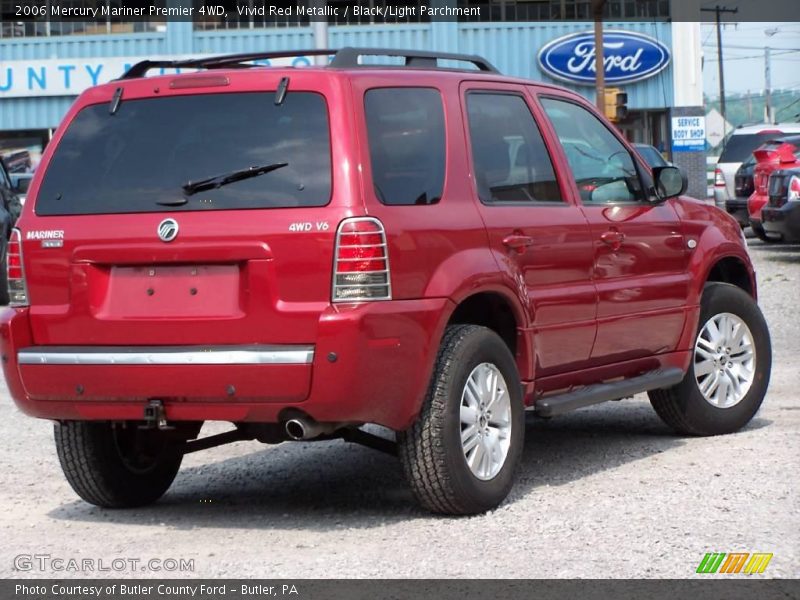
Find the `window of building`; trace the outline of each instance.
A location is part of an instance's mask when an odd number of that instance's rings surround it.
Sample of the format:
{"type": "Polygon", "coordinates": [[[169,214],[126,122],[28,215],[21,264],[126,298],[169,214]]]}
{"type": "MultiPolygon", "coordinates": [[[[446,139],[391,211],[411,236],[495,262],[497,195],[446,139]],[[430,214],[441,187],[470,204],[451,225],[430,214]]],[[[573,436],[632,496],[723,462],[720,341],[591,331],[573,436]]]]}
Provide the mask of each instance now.
{"type": "Polygon", "coordinates": [[[242,0],[227,7],[225,17],[198,13],[199,8],[207,4],[200,0],[195,0],[194,28],[198,30],[215,30],[296,27],[310,26],[312,13],[307,9],[314,8],[321,10],[329,25],[363,25],[380,23],[395,24],[430,22],[430,17],[408,9],[409,0],[339,0],[315,1],[264,4],[263,0],[242,0]]]}
{"type": "Polygon", "coordinates": [[[365,113],[367,125],[372,176],[375,194],[382,203],[389,205],[427,205],[437,203],[441,198],[445,174],[445,132],[442,100],[439,91],[431,88],[381,88],[369,90],[365,96],[365,113]]]}
{"type": "Polygon", "coordinates": [[[239,0],[235,2],[228,0],[222,0],[217,3],[210,3],[206,0],[193,0],[194,7],[193,16],[193,25],[195,30],[215,31],[220,30],[240,30],[264,28],[286,28],[307,26],[311,23],[309,16],[300,12],[297,7],[311,6],[313,2],[280,2],[266,3],[262,0],[239,0]],[[208,9],[208,4],[218,4],[225,7],[225,15],[212,14],[208,9]]]}
{"type": "Polygon", "coordinates": [[[551,160],[540,131],[524,99],[514,94],[473,92],[467,95],[467,108],[474,169],[479,197],[485,203],[508,202],[561,202],[562,198],[551,160]]]}
{"type": "MultiPolygon", "coordinates": [[[[481,7],[480,16],[467,16],[459,17],[459,21],[531,21],[554,20],[593,20],[592,0],[458,0],[458,6],[481,7]]],[[[670,17],[669,0],[607,0],[604,10],[604,19],[665,19],[670,17]]]]}
{"type": "Polygon", "coordinates": [[[610,203],[643,201],[645,197],[639,174],[632,156],[619,139],[590,111],[572,102],[547,98],[543,98],[542,103],[563,147],[582,200],[586,203],[610,203]]]}
{"type": "MultiPolygon", "coordinates": [[[[22,3],[18,0],[0,0],[0,39],[27,37],[48,37],[74,35],[107,35],[165,31],[166,23],[165,18],[148,20],[128,20],[124,17],[111,16],[110,11],[115,8],[128,7],[120,0],[100,0],[90,3],[80,0],[45,0],[35,3],[22,3]],[[54,13],[54,7],[61,9],[82,8],[88,5],[101,9],[105,8],[107,16],[100,16],[90,21],[80,21],[70,18],[62,18],[54,13]],[[43,8],[48,18],[31,15],[26,17],[27,20],[14,20],[17,8],[21,6],[43,8]]],[[[164,0],[156,0],[155,5],[164,5],[164,0]]]]}

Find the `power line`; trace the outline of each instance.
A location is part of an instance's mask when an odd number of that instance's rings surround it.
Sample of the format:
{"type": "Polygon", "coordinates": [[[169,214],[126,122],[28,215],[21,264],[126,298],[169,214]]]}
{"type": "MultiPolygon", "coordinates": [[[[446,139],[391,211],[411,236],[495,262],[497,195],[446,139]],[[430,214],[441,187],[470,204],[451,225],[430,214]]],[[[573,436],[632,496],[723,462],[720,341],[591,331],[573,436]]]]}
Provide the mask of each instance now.
{"type": "MultiPolygon", "coordinates": [[[[758,46],[748,45],[726,44],[724,48],[729,49],[752,50],[761,50],[763,51],[766,46],[764,45],[758,46]]],[[[784,51],[800,52],[800,48],[791,48],[780,46],[772,48],[775,49],[784,51]]],[[[714,44],[704,44],[704,47],[714,47],[714,44]]]]}
{"type": "MultiPolygon", "coordinates": [[[[763,54],[757,54],[759,55],[734,56],[726,58],[726,61],[738,60],[758,58],[763,58],[763,54]]],[[[772,57],[780,56],[787,54],[793,54],[799,51],[789,51],[787,52],[772,52],[772,57]]],[[[796,58],[785,57],[785,58],[780,60],[796,60],[796,58]]],[[[716,53],[712,53],[711,56],[713,58],[719,55],[716,53]]]]}
{"type": "MultiPolygon", "coordinates": [[[[800,52],[800,49],[792,49],[778,48],[770,47],[772,51],[776,54],[791,54],[800,52]]],[[[747,50],[743,49],[741,51],[745,52],[749,52],[755,50],[765,51],[766,46],[759,48],[755,48],[751,50],[747,50]]],[[[715,49],[706,51],[713,54],[717,53],[715,49]]],[[[725,47],[726,53],[731,48],[725,47]]],[[[733,50],[739,50],[738,48],[733,50]]],[[[708,48],[713,48],[712,46],[708,48]]]]}
{"type": "Polygon", "coordinates": [[[800,102],[800,98],[797,98],[792,102],[775,112],[776,116],[786,110],[799,103],[800,102]]]}

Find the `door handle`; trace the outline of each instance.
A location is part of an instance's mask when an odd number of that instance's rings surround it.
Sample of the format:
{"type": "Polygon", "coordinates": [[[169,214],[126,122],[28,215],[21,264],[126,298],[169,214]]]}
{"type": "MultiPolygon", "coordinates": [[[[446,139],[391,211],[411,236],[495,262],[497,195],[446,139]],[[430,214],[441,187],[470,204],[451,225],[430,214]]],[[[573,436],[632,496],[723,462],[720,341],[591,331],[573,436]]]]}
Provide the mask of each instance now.
{"type": "Polygon", "coordinates": [[[518,234],[511,234],[502,239],[502,243],[509,248],[515,250],[520,253],[524,252],[527,247],[532,245],[534,240],[529,236],[518,234]]]}
{"type": "Polygon", "coordinates": [[[619,250],[625,238],[625,234],[616,230],[610,230],[601,234],[600,238],[603,242],[611,247],[613,251],[619,250]]]}

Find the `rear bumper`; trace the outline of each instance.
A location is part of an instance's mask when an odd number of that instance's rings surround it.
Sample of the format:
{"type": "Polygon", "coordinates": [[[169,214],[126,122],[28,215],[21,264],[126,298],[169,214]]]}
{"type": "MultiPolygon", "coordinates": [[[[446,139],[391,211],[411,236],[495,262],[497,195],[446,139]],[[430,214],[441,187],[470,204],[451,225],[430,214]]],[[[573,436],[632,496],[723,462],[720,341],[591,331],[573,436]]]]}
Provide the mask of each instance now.
{"type": "Polygon", "coordinates": [[[724,211],[727,202],[730,198],[726,187],[722,186],[715,186],[713,196],[714,194],[714,201],[716,206],[724,211]]]}
{"type": "Polygon", "coordinates": [[[17,360],[20,365],[87,365],[116,366],[151,365],[181,365],[185,366],[206,365],[285,365],[312,364],[314,352],[314,346],[276,346],[254,345],[252,346],[204,347],[199,348],[190,346],[121,348],[114,346],[105,347],[101,346],[66,347],[47,346],[23,348],[18,351],[17,360]]]}
{"type": "Polygon", "coordinates": [[[320,315],[316,343],[293,346],[202,347],[35,347],[32,340],[27,309],[6,309],[0,316],[0,341],[4,372],[12,398],[22,411],[32,416],[60,420],[140,420],[148,399],[163,400],[168,420],[219,420],[239,422],[279,422],[292,410],[301,410],[318,421],[372,422],[396,429],[406,428],[417,414],[429,378],[438,342],[446,321],[449,300],[443,298],[330,306],[320,315]]]}
{"type": "Polygon", "coordinates": [[[782,237],[783,241],[794,242],[800,241],[800,203],[792,202],[780,207],[765,206],[761,211],[762,221],[762,226],[767,233],[774,234],[778,234],[782,237]]]}
{"type": "Polygon", "coordinates": [[[746,198],[740,198],[738,197],[734,199],[730,199],[725,202],[725,210],[739,222],[743,226],[747,226],[749,223],[748,202],[746,198]]]}
{"type": "Polygon", "coordinates": [[[747,206],[748,213],[750,221],[761,221],[761,212],[764,206],[766,206],[768,201],[768,196],[762,194],[754,193],[748,201],[747,206]]]}

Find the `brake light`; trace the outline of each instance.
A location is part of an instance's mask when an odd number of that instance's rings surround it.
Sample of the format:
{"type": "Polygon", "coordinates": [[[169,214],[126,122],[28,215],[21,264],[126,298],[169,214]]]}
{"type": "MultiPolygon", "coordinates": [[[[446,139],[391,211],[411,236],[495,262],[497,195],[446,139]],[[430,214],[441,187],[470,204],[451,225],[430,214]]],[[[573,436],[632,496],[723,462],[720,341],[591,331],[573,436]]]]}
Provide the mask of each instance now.
{"type": "Polygon", "coordinates": [[[29,303],[23,268],[21,235],[19,230],[15,228],[12,231],[7,248],[7,282],[9,297],[9,306],[27,306],[29,303]]]}
{"type": "Polygon", "coordinates": [[[755,180],[755,187],[758,193],[763,195],[767,193],[769,178],[769,174],[762,172],[757,172],[754,178],[755,180]]]}
{"type": "Polygon", "coordinates": [[[171,80],[169,85],[170,89],[184,89],[204,87],[228,86],[230,84],[229,77],[213,75],[199,75],[197,76],[184,76],[171,80]]]}
{"type": "Polygon", "coordinates": [[[391,299],[391,291],[389,261],[385,232],[380,220],[370,217],[346,218],[339,226],[336,237],[332,295],[332,302],[343,302],[385,300],[391,299]]]}
{"type": "Polygon", "coordinates": [[[792,176],[789,182],[787,194],[787,202],[796,202],[800,201],[800,176],[792,176]]]}
{"type": "Polygon", "coordinates": [[[716,168],[714,178],[714,185],[717,187],[724,187],[725,185],[724,177],[720,168],[716,168]]]}

